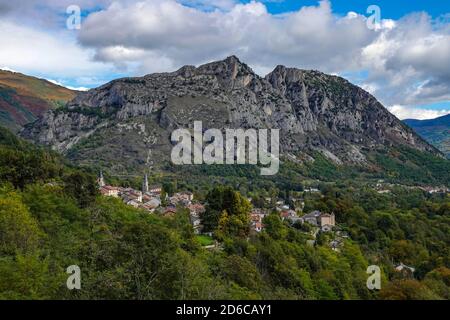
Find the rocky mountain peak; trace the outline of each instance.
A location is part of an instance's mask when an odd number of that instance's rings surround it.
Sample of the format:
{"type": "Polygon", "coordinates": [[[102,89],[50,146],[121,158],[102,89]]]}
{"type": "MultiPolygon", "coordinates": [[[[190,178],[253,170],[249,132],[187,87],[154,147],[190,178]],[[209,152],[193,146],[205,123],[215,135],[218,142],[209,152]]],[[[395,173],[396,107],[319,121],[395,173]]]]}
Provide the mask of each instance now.
{"type": "Polygon", "coordinates": [[[364,151],[395,145],[404,145],[434,154],[438,152],[386,110],[373,96],[342,78],[318,72],[278,66],[264,78],[258,77],[251,68],[236,57],[232,56],[221,61],[213,62],[198,67],[186,66],[173,73],[158,73],[139,78],[119,79],[100,87],[78,95],[68,106],[69,111],[50,112],[22,132],[22,136],[50,146],[62,152],[70,152],[75,146],[77,159],[87,159],[95,154],[99,157],[107,156],[96,151],[104,145],[114,146],[115,152],[125,153],[128,160],[142,165],[142,159],[149,161],[160,161],[170,154],[170,133],[174,128],[191,126],[194,121],[202,121],[207,128],[267,128],[280,129],[280,146],[282,153],[290,154],[322,152],[329,158],[336,162],[365,163],[364,151]],[[89,143],[79,143],[91,139],[96,139],[96,147],[92,149],[89,143]]]}
{"type": "Polygon", "coordinates": [[[180,68],[180,69],[175,72],[175,74],[181,76],[185,78],[189,78],[194,76],[196,72],[197,68],[195,66],[189,65],[187,65],[180,68]]]}
{"type": "Polygon", "coordinates": [[[235,85],[239,85],[244,86],[248,84],[252,79],[258,77],[254,72],[247,64],[243,63],[235,56],[231,56],[221,61],[213,62],[201,66],[197,68],[197,73],[199,74],[216,76],[222,83],[228,86],[235,87],[235,85]]]}

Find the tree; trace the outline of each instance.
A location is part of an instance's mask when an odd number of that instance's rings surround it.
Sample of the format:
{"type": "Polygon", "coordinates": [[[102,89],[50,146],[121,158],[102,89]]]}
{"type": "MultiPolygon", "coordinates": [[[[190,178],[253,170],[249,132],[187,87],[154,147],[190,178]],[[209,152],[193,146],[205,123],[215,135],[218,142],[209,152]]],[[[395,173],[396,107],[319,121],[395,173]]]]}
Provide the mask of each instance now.
{"type": "Polygon", "coordinates": [[[380,298],[386,300],[433,300],[441,298],[437,294],[433,293],[426,285],[416,280],[407,279],[405,280],[395,280],[389,283],[381,289],[380,294],[380,298]]]}
{"type": "Polygon", "coordinates": [[[419,247],[410,241],[406,240],[399,240],[394,242],[393,242],[389,250],[390,255],[392,256],[397,263],[401,262],[406,263],[412,263],[418,255],[419,247]]]}
{"type": "Polygon", "coordinates": [[[225,259],[223,269],[224,276],[228,279],[238,284],[239,286],[248,288],[248,289],[257,291],[261,288],[262,284],[261,276],[255,266],[246,259],[237,255],[230,255],[225,259]]]}
{"type": "Polygon", "coordinates": [[[446,300],[450,299],[450,269],[445,267],[440,267],[428,273],[425,277],[424,282],[428,288],[430,288],[433,292],[437,294],[441,297],[446,300]]]}
{"type": "Polygon", "coordinates": [[[61,269],[56,272],[49,271],[49,259],[42,260],[36,252],[32,254],[19,254],[13,257],[0,258],[0,300],[5,299],[16,299],[20,300],[27,299],[56,299],[60,298],[59,291],[64,283],[65,276],[61,269]]]}
{"type": "Polygon", "coordinates": [[[207,204],[205,213],[202,214],[202,221],[205,231],[214,231],[219,225],[219,221],[224,211],[229,215],[229,220],[232,224],[228,226],[230,231],[233,230],[231,234],[238,235],[244,235],[248,234],[249,222],[250,222],[249,215],[251,208],[251,203],[238,192],[229,187],[216,187],[208,193],[206,198],[207,204]]]}
{"type": "Polygon", "coordinates": [[[163,188],[160,195],[161,202],[161,206],[165,207],[166,206],[168,205],[168,195],[167,193],[163,188]]]}
{"type": "Polygon", "coordinates": [[[285,238],[288,232],[286,227],[278,214],[270,214],[263,219],[263,223],[265,227],[266,232],[274,239],[278,240],[283,239],[285,238]]]}
{"type": "Polygon", "coordinates": [[[5,187],[0,187],[0,253],[9,255],[13,255],[17,252],[27,252],[35,250],[39,244],[42,233],[39,228],[37,222],[30,214],[28,210],[22,202],[21,197],[15,192],[5,187]]]}
{"type": "Polygon", "coordinates": [[[81,171],[76,171],[71,173],[64,177],[64,183],[65,192],[77,200],[77,201],[81,207],[86,207],[95,201],[96,196],[99,194],[97,187],[96,179],[93,175],[85,173],[81,171]]]}
{"type": "Polygon", "coordinates": [[[14,186],[22,189],[27,184],[39,181],[44,181],[56,177],[59,171],[59,169],[53,156],[40,150],[22,151],[7,147],[0,146],[0,181],[7,181],[13,184],[14,186]]]}
{"type": "Polygon", "coordinates": [[[162,191],[164,191],[169,197],[173,195],[174,193],[176,188],[174,183],[170,182],[164,182],[162,185],[162,191]]]}

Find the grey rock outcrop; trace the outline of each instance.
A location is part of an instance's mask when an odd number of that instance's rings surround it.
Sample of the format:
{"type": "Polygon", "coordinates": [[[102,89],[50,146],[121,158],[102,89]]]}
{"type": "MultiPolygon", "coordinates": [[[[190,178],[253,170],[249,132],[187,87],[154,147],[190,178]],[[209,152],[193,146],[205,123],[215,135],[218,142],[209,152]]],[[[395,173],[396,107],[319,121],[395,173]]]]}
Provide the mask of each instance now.
{"type": "Polygon", "coordinates": [[[279,66],[264,78],[259,76],[237,58],[233,56],[222,61],[210,63],[199,67],[186,66],[175,72],[153,74],[138,78],[127,78],[115,80],[98,88],[80,94],[63,109],[48,112],[21,132],[22,136],[71,156],[76,160],[84,160],[94,157],[108,157],[108,152],[121,152],[121,157],[109,155],[119,161],[133,159],[133,164],[138,166],[161,161],[170,157],[170,134],[173,129],[181,127],[192,127],[194,121],[202,120],[204,128],[267,128],[280,129],[281,152],[287,154],[321,152],[336,163],[365,163],[364,152],[381,146],[404,145],[423,151],[439,154],[436,150],[390,113],[370,94],[342,78],[322,73],[279,66]],[[92,138],[96,143],[81,143],[92,138]]]}

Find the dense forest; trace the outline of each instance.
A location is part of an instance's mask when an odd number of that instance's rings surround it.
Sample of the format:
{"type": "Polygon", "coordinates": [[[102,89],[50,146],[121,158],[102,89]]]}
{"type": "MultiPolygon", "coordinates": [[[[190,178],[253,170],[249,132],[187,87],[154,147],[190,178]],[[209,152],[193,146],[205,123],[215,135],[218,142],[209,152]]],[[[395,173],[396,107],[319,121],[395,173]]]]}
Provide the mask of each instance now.
{"type": "MultiPolygon", "coordinates": [[[[196,190],[195,181],[174,183],[171,176],[171,188],[195,190],[196,196],[206,201],[207,205],[203,220],[208,231],[213,231],[215,239],[221,245],[215,250],[206,250],[194,232],[187,212],[181,208],[171,217],[164,217],[127,206],[118,199],[103,197],[98,194],[95,174],[88,169],[71,166],[60,156],[24,142],[2,128],[0,134],[0,299],[450,299],[450,201],[447,195],[431,195],[420,190],[411,190],[398,186],[391,194],[381,194],[369,187],[345,181],[320,184],[321,196],[306,196],[304,212],[315,210],[334,212],[340,228],[349,235],[340,251],[334,251],[328,246],[330,234],[320,234],[314,247],[308,244],[307,226],[285,222],[275,212],[264,219],[265,230],[257,235],[249,232],[249,213],[258,198],[270,195],[279,197],[303,188],[301,180],[289,185],[270,182],[252,187],[237,178],[224,187],[212,186],[204,190],[196,190]],[[367,290],[368,265],[379,265],[382,271],[382,290],[367,290]],[[81,270],[81,290],[68,290],[66,267],[77,264],[81,270]],[[412,274],[395,271],[394,266],[400,263],[416,267],[412,274]]],[[[381,162],[395,170],[397,165],[381,158],[381,162]]]]}

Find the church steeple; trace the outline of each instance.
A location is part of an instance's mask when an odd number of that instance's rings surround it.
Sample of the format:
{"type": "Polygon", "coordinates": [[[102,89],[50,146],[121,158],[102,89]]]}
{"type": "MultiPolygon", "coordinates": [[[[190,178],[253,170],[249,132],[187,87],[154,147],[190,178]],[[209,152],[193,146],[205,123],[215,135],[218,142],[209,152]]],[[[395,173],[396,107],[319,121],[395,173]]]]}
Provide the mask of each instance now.
{"type": "Polygon", "coordinates": [[[142,192],[145,193],[149,191],[148,176],[146,173],[144,176],[144,180],[142,186],[142,192]]]}
{"type": "Polygon", "coordinates": [[[101,170],[100,173],[98,180],[98,184],[100,188],[101,187],[105,186],[104,177],[103,178],[103,173],[101,170]]]}

